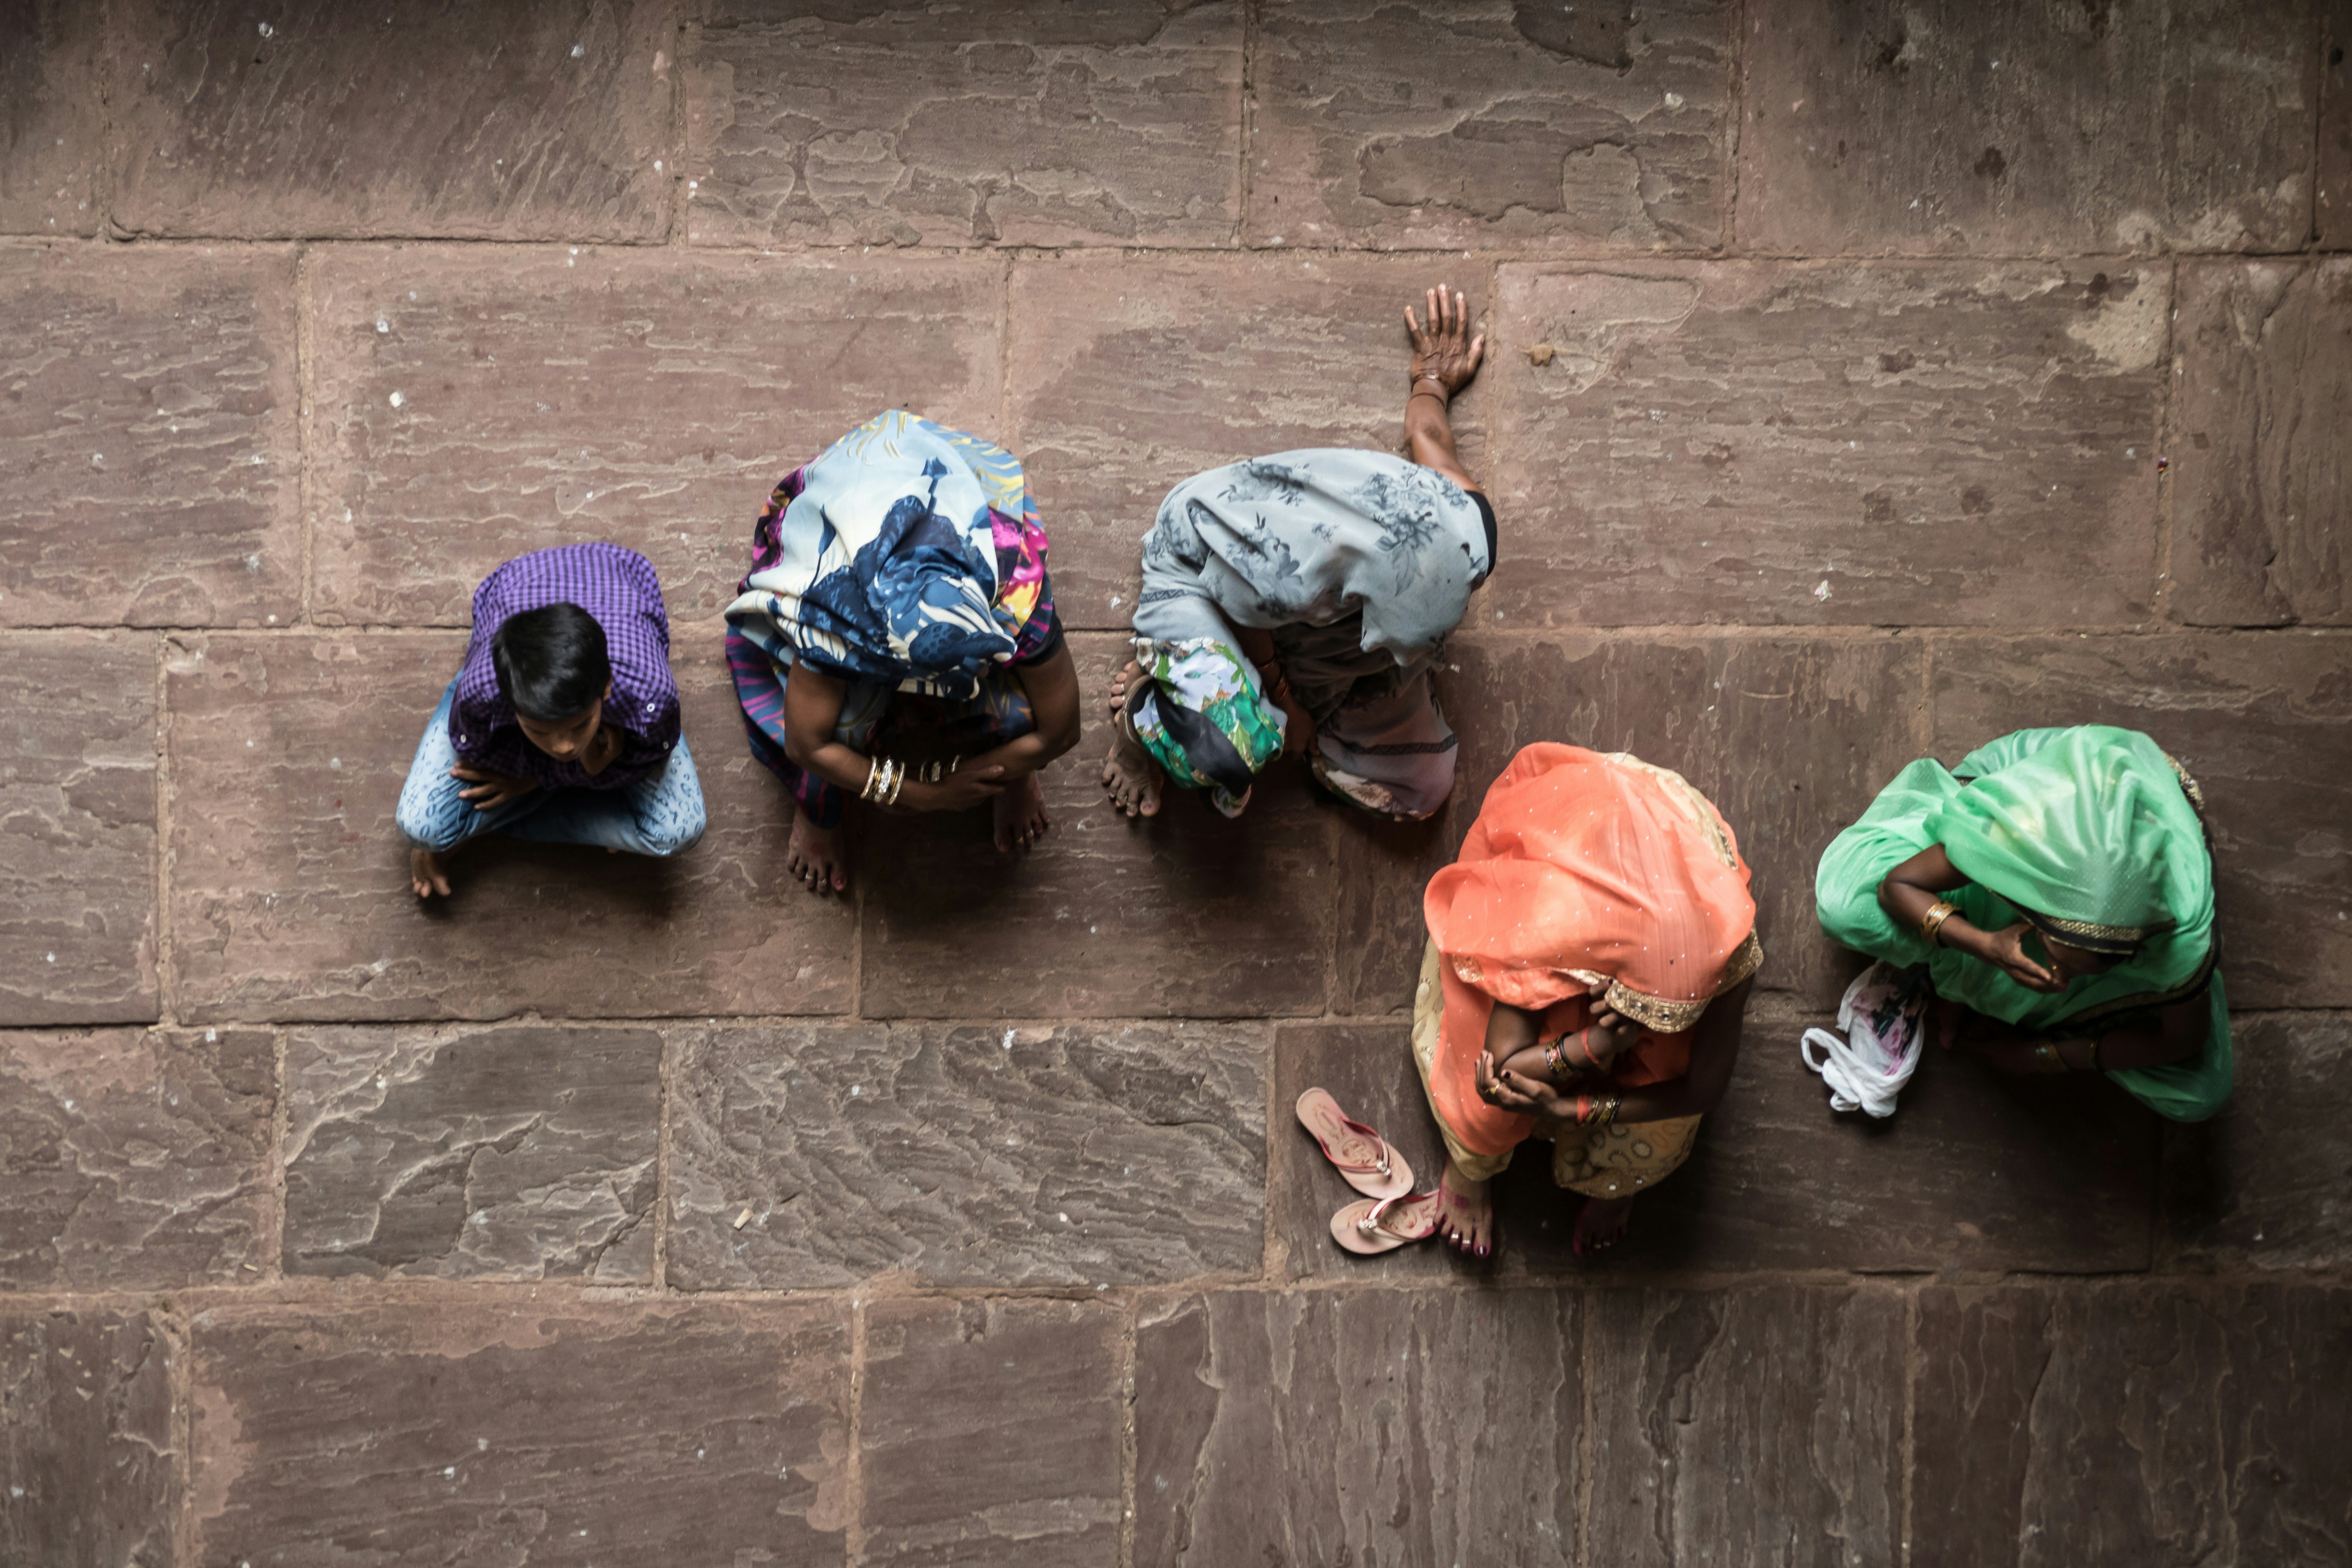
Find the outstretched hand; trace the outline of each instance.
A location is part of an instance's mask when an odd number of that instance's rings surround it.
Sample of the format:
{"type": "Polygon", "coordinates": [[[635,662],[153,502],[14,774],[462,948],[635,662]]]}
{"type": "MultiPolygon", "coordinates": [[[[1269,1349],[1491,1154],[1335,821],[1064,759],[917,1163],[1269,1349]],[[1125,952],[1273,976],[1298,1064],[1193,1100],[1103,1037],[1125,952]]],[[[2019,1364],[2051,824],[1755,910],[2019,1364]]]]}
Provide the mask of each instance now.
{"type": "Polygon", "coordinates": [[[1416,384],[1425,378],[1434,378],[1449,399],[1474,377],[1484,355],[1484,333],[1470,337],[1466,299],[1459,292],[1442,286],[1425,291],[1426,329],[1409,304],[1404,312],[1413,348],[1410,374],[1416,384]]]}

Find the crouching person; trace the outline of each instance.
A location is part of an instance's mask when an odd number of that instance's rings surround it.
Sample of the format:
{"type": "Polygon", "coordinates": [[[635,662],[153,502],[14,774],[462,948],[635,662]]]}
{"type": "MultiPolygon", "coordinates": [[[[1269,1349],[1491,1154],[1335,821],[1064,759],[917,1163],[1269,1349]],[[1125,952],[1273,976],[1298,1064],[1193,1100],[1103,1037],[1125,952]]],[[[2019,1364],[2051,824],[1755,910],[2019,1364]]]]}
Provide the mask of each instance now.
{"type": "Polygon", "coordinates": [[[411,844],[412,885],[417,897],[449,894],[449,858],[458,845],[487,833],[666,858],[693,846],[705,831],[706,815],[698,776],[681,730],[677,694],[668,666],[668,626],[656,573],[645,556],[614,544],[597,542],[541,551],[506,562],[482,582],[473,600],[473,635],[464,662],[428,723],[399,799],[397,822],[411,844]]]}

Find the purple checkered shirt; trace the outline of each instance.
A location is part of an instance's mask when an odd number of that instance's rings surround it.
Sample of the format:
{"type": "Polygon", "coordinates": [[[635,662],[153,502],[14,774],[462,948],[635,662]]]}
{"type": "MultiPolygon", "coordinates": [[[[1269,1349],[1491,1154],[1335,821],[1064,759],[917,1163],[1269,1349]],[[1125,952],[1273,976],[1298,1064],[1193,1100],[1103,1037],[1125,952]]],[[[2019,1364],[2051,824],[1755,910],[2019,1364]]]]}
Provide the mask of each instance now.
{"type": "Polygon", "coordinates": [[[668,662],[668,627],[655,568],[642,554],[608,542],[591,542],[539,551],[504,563],[481,583],[473,599],[473,632],[451,709],[449,728],[453,746],[466,762],[550,787],[619,788],[663,769],[680,735],[679,705],[668,662]],[[602,720],[625,732],[623,747],[614,761],[592,776],[575,762],[559,762],[530,742],[500,691],[490,647],[496,630],[509,616],[558,603],[572,603],[589,612],[605,632],[614,686],[602,720]]]}

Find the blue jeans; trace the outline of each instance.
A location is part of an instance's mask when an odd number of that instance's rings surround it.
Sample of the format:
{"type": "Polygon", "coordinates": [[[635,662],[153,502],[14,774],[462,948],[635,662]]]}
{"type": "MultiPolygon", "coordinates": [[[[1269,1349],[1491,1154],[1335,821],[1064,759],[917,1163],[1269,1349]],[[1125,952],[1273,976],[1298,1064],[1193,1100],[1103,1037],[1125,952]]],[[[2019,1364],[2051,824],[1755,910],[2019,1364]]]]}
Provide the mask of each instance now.
{"type": "Polygon", "coordinates": [[[655,857],[668,857],[692,847],[705,832],[707,819],[697,772],[682,735],[661,773],[611,790],[541,786],[493,810],[478,810],[458,793],[474,786],[449,774],[459,759],[449,736],[449,716],[457,682],[453,679],[429,721],[401,793],[396,816],[401,830],[415,846],[441,852],[483,834],[502,833],[519,840],[590,845],[655,857]]]}

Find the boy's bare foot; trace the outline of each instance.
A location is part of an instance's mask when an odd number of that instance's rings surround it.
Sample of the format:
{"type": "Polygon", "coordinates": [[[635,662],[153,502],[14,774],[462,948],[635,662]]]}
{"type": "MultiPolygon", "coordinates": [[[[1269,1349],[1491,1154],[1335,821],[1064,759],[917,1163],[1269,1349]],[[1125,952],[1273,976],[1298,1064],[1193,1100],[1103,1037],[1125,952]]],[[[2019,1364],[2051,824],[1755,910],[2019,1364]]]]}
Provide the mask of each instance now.
{"type": "Polygon", "coordinates": [[[1633,1199],[1629,1197],[1609,1199],[1588,1198],[1580,1212],[1575,1225],[1572,1246],[1574,1253],[1580,1258],[1596,1257],[1622,1240],[1627,1228],[1633,1199]]]}
{"type": "Polygon", "coordinates": [[[1494,1229],[1489,1183],[1463,1177],[1449,1158],[1440,1182],[1438,1232],[1448,1247],[1469,1257],[1484,1260],[1492,1256],[1494,1229]]]}
{"type": "Polygon", "coordinates": [[[412,846],[411,868],[413,892],[418,897],[449,896],[451,889],[448,875],[448,854],[412,846]]]}
{"type": "Polygon", "coordinates": [[[1033,773],[996,795],[992,802],[995,847],[1000,852],[1009,853],[1016,848],[1026,850],[1046,833],[1050,824],[1038,777],[1033,773]]]}
{"type": "Polygon", "coordinates": [[[787,865],[791,874],[814,893],[845,892],[848,882],[846,856],[840,844],[838,830],[818,828],[796,805],[787,847],[787,865]]]}
{"type": "Polygon", "coordinates": [[[1131,659],[1114,679],[1108,709],[1112,726],[1112,743],[1100,777],[1109,801],[1130,818],[1155,816],[1160,808],[1164,774],[1139,742],[1135,739],[1125,715],[1127,694],[1132,682],[1142,678],[1139,667],[1131,659]]]}

